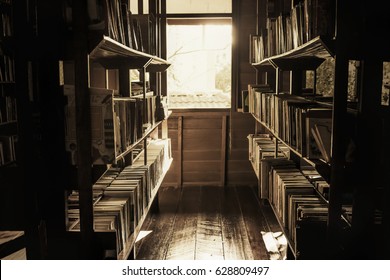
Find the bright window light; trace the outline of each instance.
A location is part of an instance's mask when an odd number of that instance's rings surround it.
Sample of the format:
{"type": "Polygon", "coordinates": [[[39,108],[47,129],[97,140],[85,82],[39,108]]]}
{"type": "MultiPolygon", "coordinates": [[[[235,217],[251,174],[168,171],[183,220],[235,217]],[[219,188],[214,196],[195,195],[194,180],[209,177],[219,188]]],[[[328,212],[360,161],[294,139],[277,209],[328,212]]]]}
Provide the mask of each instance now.
{"type": "Polygon", "coordinates": [[[183,24],[178,25],[170,24],[167,29],[167,40],[168,60],[172,64],[168,69],[169,108],[230,108],[231,92],[231,59],[232,29],[231,24],[218,24],[212,23],[208,24],[202,21],[197,24],[191,24],[187,25],[183,24]]]}

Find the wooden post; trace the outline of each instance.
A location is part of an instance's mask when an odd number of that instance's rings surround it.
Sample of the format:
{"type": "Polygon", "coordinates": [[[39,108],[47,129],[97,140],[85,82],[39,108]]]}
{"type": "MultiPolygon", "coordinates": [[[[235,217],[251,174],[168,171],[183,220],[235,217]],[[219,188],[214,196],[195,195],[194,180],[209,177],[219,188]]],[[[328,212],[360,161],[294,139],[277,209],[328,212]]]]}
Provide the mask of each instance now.
{"type": "Polygon", "coordinates": [[[227,165],[226,163],[227,143],[227,125],[228,120],[226,115],[222,116],[222,127],[221,134],[222,132],[221,139],[221,161],[220,165],[221,171],[220,184],[221,186],[225,186],[226,184],[226,169],[227,165]]]}
{"type": "Polygon", "coordinates": [[[328,231],[330,244],[337,245],[339,241],[338,238],[341,220],[341,199],[343,188],[345,185],[345,165],[346,143],[346,134],[347,100],[348,65],[348,61],[343,55],[335,58],[335,86],[333,101],[333,123],[332,128],[331,175],[329,197],[328,231]]]}
{"type": "Polygon", "coordinates": [[[89,64],[87,34],[88,33],[87,22],[88,18],[87,5],[87,1],[72,1],[73,15],[74,46],[75,74],[75,89],[76,111],[77,156],[78,172],[78,177],[80,213],[80,217],[82,257],[86,259],[93,259],[93,236],[94,238],[93,221],[92,188],[91,178],[92,178],[91,166],[92,162],[91,147],[91,126],[89,84],[89,64]]]}
{"type": "Polygon", "coordinates": [[[179,116],[178,119],[178,149],[177,168],[177,182],[179,187],[182,187],[183,181],[183,136],[183,116],[179,116]]]}

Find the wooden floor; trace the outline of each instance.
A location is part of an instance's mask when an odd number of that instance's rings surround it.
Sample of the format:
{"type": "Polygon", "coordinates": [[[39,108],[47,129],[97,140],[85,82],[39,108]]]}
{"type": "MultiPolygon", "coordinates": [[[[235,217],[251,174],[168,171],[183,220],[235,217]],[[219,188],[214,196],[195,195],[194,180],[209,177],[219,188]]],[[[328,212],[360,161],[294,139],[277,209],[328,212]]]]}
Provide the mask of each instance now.
{"type": "Polygon", "coordinates": [[[270,207],[265,203],[260,203],[257,199],[253,189],[248,187],[186,187],[182,188],[164,187],[159,190],[159,211],[150,216],[142,231],[146,236],[137,242],[137,259],[160,260],[178,259],[183,260],[217,259],[236,260],[261,260],[282,258],[283,252],[271,248],[279,247],[276,243],[272,244],[267,240],[276,241],[275,235],[280,235],[280,229],[270,207]],[[263,234],[269,237],[271,233],[272,238],[263,238],[263,234]]]}

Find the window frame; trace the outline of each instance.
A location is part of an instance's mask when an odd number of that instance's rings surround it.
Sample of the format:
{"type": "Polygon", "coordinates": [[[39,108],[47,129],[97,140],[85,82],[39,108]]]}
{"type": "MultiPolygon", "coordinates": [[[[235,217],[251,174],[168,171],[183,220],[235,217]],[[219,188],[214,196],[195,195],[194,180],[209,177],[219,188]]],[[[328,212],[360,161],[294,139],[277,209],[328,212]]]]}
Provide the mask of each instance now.
{"type": "MultiPolygon", "coordinates": [[[[166,26],[174,24],[179,25],[188,25],[211,24],[222,24],[220,25],[229,24],[232,26],[232,32],[233,30],[233,13],[178,13],[172,14],[166,14],[166,26]]],[[[232,40],[231,53],[232,57],[231,62],[231,81],[230,102],[230,106],[223,108],[201,108],[197,107],[185,108],[171,108],[174,110],[198,111],[205,110],[231,110],[233,107],[233,92],[234,88],[233,73],[233,42],[232,40]]],[[[165,43],[167,46],[168,37],[165,37],[165,43]]],[[[168,94],[168,88],[167,91],[168,94]]]]}

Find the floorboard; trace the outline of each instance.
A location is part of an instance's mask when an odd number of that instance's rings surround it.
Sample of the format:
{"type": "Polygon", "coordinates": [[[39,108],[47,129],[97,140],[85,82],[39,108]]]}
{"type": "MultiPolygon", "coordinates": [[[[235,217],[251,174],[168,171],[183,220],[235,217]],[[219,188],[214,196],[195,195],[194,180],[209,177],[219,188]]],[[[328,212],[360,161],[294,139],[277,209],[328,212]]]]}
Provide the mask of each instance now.
{"type": "Polygon", "coordinates": [[[138,244],[137,259],[154,260],[257,260],[275,258],[272,252],[268,252],[261,233],[271,233],[280,229],[269,208],[257,199],[252,188],[248,187],[235,187],[187,186],[182,188],[172,187],[162,187],[159,192],[159,212],[152,213],[141,232],[148,233],[138,244]]]}

